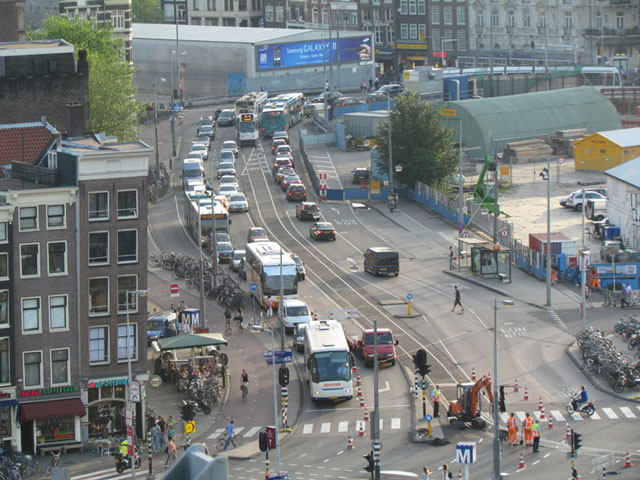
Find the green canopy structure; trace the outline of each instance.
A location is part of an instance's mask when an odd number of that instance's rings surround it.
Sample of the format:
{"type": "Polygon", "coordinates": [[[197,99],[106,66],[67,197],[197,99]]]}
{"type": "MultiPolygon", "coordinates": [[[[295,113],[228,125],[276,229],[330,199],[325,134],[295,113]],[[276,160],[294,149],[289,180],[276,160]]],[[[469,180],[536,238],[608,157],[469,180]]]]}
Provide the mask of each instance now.
{"type": "Polygon", "coordinates": [[[219,333],[201,333],[199,334],[187,334],[164,338],[160,339],[156,341],[159,347],[160,351],[177,350],[210,346],[225,345],[228,343],[223,334],[219,333]]]}

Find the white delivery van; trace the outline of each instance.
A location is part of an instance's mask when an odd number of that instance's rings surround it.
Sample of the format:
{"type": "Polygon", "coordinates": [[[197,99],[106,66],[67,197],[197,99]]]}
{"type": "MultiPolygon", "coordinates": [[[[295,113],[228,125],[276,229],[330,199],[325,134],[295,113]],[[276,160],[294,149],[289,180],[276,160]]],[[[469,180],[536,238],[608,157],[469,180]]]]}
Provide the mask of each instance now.
{"type": "Polygon", "coordinates": [[[285,299],[283,303],[283,316],[286,332],[291,333],[296,325],[300,323],[309,323],[311,320],[311,313],[309,308],[306,303],[298,299],[285,299]]]}

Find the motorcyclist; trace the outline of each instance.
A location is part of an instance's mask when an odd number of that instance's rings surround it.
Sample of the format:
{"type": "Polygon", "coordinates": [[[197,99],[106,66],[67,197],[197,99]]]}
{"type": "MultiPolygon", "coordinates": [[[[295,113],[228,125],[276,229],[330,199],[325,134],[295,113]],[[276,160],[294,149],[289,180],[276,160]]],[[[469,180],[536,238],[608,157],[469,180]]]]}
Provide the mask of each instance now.
{"type": "Polygon", "coordinates": [[[588,402],[588,398],[587,391],[584,385],[581,386],[581,391],[572,398],[572,405],[574,409],[574,411],[578,411],[581,407],[583,405],[587,402],[588,402]]]}
{"type": "Polygon", "coordinates": [[[128,463],[128,442],[127,440],[123,440],[119,449],[119,452],[122,458],[122,461],[128,463]]]}

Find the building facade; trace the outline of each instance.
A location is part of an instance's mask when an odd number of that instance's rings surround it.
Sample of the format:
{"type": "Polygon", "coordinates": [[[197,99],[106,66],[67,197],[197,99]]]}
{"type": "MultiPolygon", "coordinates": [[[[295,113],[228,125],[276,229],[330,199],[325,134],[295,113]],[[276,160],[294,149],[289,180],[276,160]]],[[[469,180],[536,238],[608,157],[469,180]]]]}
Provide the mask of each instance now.
{"type": "Polygon", "coordinates": [[[640,156],[606,171],[608,196],[607,207],[607,216],[611,225],[619,226],[621,230],[621,238],[626,249],[636,250],[640,249],[640,174],[640,156]]]}
{"type": "Polygon", "coordinates": [[[25,0],[0,0],[0,42],[6,42],[23,41],[26,39],[25,20],[25,0]]]}
{"type": "Polygon", "coordinates": [[[161,5],[165,15],[165,23],[177,23],[182,24],[216,26],[247,27],[263,27],[264,4],[262,0],[161,0],[161,5]]]}

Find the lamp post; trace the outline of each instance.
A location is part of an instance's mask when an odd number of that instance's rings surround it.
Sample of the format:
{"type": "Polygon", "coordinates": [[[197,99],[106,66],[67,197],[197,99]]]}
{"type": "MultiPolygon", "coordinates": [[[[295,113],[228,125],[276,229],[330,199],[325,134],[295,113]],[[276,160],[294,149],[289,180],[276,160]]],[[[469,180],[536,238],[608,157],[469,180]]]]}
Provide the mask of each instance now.
{"type": "MultiPolygon", "coordinates": [[[[173,156],[177,156],[176,137],[176,124],[175,111],[173,106],[174,100],[174,91],[173,68],[173,54],[177,55],[176,56],[176,65],[177,63],[176,79],[178,86],[180,83],[179,66],[179,62],[178,49],[170,51],[171,94],[171,118],[172,136],[173,156]]],[[[178,30],[177,17],[176,20],[176,42],[178,45],[178,30]]],[[[186,55],[188,51],[184,50],[180,52],[180,55],[186,55]]],[[[175,99],[178,98],[177,94],[175,99]]]]}
{"type": "Polygon", "coordinates": [[[550,158],[547,156],[547,166],[539,173],[540,177],[547,182],[547,234],[546,257],[546,302],[545,306],[551,306],[551,267],[550,222],[550,158]]]}
{"type": "MultiPolygon", "coordinates": [[[[276,462],[277,473],[279,477],[281,472],[280,463],[280,456],[279,433],[279,425],[277,405],[276,371],[275,368],[275,342],[273,329],[264,328],[262,325],[249,325],[249,330],[256,333],[261,332],[271,333],[272,347],[271,355],[272,361],[273,389],[274,415],[275,438],[276,462]]],[[[283,330],[282,336],[284,336],[284,332],[283,330]]]]}
{"type": "MultiPolygon", "coordinates": [[[[128,290],[125,292],[126,298],[126,340],[127,358],[128,380],[128,384],[126,404],[129,411],[131,408],[131,389],[132,377],[131,354],[131,348],[130,341],[131,337],[130,328],[130,304],[129,299],[131,294],[135,295],[136,303],[136,312],[138,309],[138,296],[143,295],[148,295],[148,290],[128,290]]],[[[135,451],[129,458],[131,469],[131,476],[132,480],[135,480],[135,451]]]]}
{"type": "Polygon", "coordinates": [[[441,56],[442,68],[446,67],[445,66],[444,62],[445,44],[451,42],[456,42],[459,40],[455,39],[441,39],[441,56]]]}
{"type": "Polygon", "coordinates": [[[153,81],[154,93],[154,119],[155,141],[155,148],[156,162],[156,166],[158,177],[160,176],[160,161],[159,157],[158,134],[158,117],[157,110],[158,112],[157,93],[157,81],[166,82],[165,78],[160,77],[153,81]]]}
{"type": "MultiPolygon", "coordinates": [[[[499,303],[498,300],[494,298],[494,324],[493,328],[494,338],[493,346],[494,366],[493,405],[493,420],[494,424],[493,453],[493,480],[499,480],[502,478],[501,471],[501,458],[499,432],[498,396],[498,361],[497,338],[497,315],[499,303]]],[[[504,299],[499,302],[505,306],[513,306],[514,301],[504,299]]]]}

